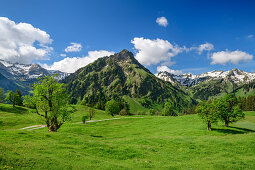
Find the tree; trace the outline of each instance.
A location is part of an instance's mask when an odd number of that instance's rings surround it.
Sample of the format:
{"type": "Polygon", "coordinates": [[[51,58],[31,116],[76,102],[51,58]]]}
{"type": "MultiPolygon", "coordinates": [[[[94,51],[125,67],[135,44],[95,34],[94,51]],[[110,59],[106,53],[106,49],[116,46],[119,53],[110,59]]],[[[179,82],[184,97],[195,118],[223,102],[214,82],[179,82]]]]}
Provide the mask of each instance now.
{"type": "Polygon", "coordinates": [[[4,99],[4,89],[2,88],[0,88],[0,103],[2,103],[4,99]]]}
{"type": "Polygon", "coordinates": [[[16,89],[16,94],[15,92],[16,96],[16,104],[20,106],[22,106],[23,105],[22,96],[20,89],[16,89]]]}
{"type": "Polygon", "coordinates": [[[120,108],[118,102],[116,102],[116,101],[112,99],[113,100],[108,101],[105,105],[105,109],[106,113],[107,113],[113,116],[119,114],[120,110],[120,108]]]}
{"type": "Polygon", "coordinates": [[[151,116],[154,116],[156,114],[156,110],[154,109],[150,109],[149,112],[151,116]]]}
{"type": "Polygon", "coordinates": [[[88,116],[90,120],[94,117],[95,113],[95,109],[93,108],[89,108],[88,115],[88,116]]]}
{"type": "Polygon", "coordinates": [[[70,119],[70,114],[74,111],[73,107],[69,106],[68,103],[68,95],[66,92],[66,88],[65,84],[57,82],[55,78],[58,75],[54,75],[52,76],[46,76],[42,79],[40,78],[38,82],[33,85],[33,96],[26,96],[24,99],[24,105],[28,106],[32,106],[35,107],[35,112],[39,115],[45,119],[47,127],[48,127],[48,131],[52,132],[56,132],[66,120],[70,119]]]}
{"type": "Polygon", "coordinates": [[[226,127],[230,126],[229,125],[229,123],[235,122],[245,117],[244,113],[243,112],[240,108],[241,105],[239,104],[237,99],[235,95],[233,94],[229,94],[225,96],[222,99],[216,100],[216,106],[217,104],[216,110],[218,113],[220,119],[224,122],[226,127]]]}
{"type": "Polygon", "coordinates": [[[17,101],[18,97],[17,94],[10,90],[8,90],[5,100],[9,101],[13,106],[14,108],[17,103],[17,101]]]}
{"type": "Polygon", "coordinates": [[[169,101],[167,101],[164,106],[164,114],[163,112],[164,116],[177,116],[177,115],[174,111],[174,109],[172,103],[169,101]]]}
{"type": "Polygon", "coordinates": [[[88,119],[88,116],[82,116],[82,123],[85,124],[87,119],[88,119]]]}
{"type": "Polygon", "coordinates": [[[212,131],[211,126],[213,123],[217,123],[218,117],[217,113],[214,111],[215,107],[214,103],[204,102],[200,103],[196,108],[196,113],[206,122],[207,126],[207,130],[212,131]]]}

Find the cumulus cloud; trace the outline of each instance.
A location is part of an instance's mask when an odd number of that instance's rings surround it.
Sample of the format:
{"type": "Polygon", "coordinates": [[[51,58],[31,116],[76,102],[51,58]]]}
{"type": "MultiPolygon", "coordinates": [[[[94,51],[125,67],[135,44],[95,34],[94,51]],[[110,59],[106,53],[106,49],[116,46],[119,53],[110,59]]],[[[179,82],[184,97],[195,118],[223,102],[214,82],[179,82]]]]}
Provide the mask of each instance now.
{"type": "Polygon", "coordinates": [[[7,61],[23,63],[30,63],[34,60],[42,60],[47,58],[49,52],[50,52],[54,49],[46,45],[53,43],[51,37],[46,32],[34,27],[30,24],[26,23],[16,23],[5,17],[0,17],[0,58],[7,61]]]}
{"type": "Polygon", "coordinates": [[[206,42],[205,44],[202,44],[197,47],[192,47],[188,50],[196,50],[199,55],[200,55],[205,51],[210,51],[214,49],[214,45],[210,43],[206,42]]]}
{"type": "Polygon", "coordinates": [[[90,51],[88,52],[88,56],[82,57],[76,57],[70,58],[68,57],[60,61],[56,62],[55,61],[52,65],[42,64],[42,65],[45,69],[52,70],[58,70],[69,73],[73,73],[74,72],[80,68],[85,66],[93,62],[97,59],[101,57],[113,55],[114,53],[115,52],[104,51],[106,50],[102,50],[98,51],[90,51]]]}
{"type": "Polygon", "coordinates": [[[246,37],[249,39],[254,39],[254,35],[252,34],[251,34],[246,37]]]}
{"type": "Polygon", "coordinates": [[[212,54],[211,59],[212,60],[211,64],[224,64],[228,63],[237,64],[241,62],[248,62],[252,60],[253,59],[253,55],[247,53],[242,51],[237,50],[235,51],[231,51],[225,50],[227,51],[216,52],[212,54]]]}
{"type": "Polygon", "coordinates": [[[184,73],[180,70],[173,70],[169,68],[166,66],[158,66],[157,69],[158,72],[162,72],[166,71],[166,72],[176,75],[180,75],[184,73]]]}
{"type": "Polygon", "coordinates": [[[72,42],[70,43],[71,45],[66,47],[65,50],[65,52],[80,52],[82,48],[82,45],[79,43],[72,42]]]}
{"type": "Polygon", "coordinates": [[[184,51],[184,48],[182,48],[176,45],[172,45],[171,43],[166,40],[158,39],[153,40],[149,39],[139,38],[133,38],[135,39],[131,40],[131,43],[134,44],[134,48],[138,51],[136,54],[135,58],[142,64],[147,65],[154,65],[158,64],[163,61],[164,62],[171,63],[171,58],[184,51]]]}
{"type": "Polygon", "coordinates": [[[66,54],[60,54],[61,57],[66,57],[66,54]]]}
{"type": "Polygon", "coordinates": [[[167,27],[168,23],[167,19],[164,17],[159,17],[156,19],[156,23],[160,26],[167,27]]]}

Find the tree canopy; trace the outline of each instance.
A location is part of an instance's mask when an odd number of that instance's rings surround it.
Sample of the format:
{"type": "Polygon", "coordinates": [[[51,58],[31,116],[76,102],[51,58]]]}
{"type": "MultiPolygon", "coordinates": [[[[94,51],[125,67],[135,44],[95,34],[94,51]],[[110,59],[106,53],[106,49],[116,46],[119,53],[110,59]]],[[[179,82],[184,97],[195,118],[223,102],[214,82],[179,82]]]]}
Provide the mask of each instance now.
{"type": "Polygon", "coordinates": [[[49,131],[53,131],[53,132],[57,131],[66,120],[70,119],[70,114],[75,110],[70,106],[68,104],[68,95],[66,92],[66,88],[65,84],[57,82],[55,78],[56,75],[52,76],[47,76],[42,79],[39,79],[39,81],[33,85],[33,96],[26,96],[24,99],[24,105],[29,106],[35,108],[36,113],[42,117],[45,118],[46,123],[49,131]]]}

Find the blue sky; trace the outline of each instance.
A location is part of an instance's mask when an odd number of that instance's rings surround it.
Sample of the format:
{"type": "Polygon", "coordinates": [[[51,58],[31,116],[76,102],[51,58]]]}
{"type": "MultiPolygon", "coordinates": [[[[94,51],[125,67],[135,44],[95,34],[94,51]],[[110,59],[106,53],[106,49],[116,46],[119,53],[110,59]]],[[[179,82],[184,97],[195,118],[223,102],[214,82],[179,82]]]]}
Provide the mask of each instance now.
{"type": "MultiPolygon", "coordinates": [[[[255,72],[255,63],[254,61],[255,49],[255,17],[254,2],[249,0],[231,1],[218,0],[206,1],[198,0],[194,1],[188,0],[169,1],[151,0],[107,0],[103,1],[95,0],[91,1],[73,0],[46,0],[42,1],[36,0],[2,0],[0,8],[0,16],[5,17],[16,24],[21,23],[27,23],[47,33],[52,41],[51,43],[45,43],[50,49],[46,57],[33,58],[32,62],[46,64],[49,68],[55,62],[63,60],[65,57],[74,58],[72,57],[80,58],[89,56],[88,51],[92,52],[89,61],[93,61],[94,51],[104,50],[104,55],[108,52],[118,52],[123,49],[127,49],[139,55],[145,66],[150,69],[152,73],[156,73],[159,66],[166,66],[173,70],[179,70],[196,74],[214,70],[225,70],[236,68],[250,72],[255,72]],[[150,51],[144,47],[146,41],[156,46],[160,43],[162,43],[156,39],[164,41],[163,45],[167,46],[172,45],[174,50],[180,51],[167,51],[159,54],[163,59],[158,62],[144,64],[146,58],[145,54],[152,55],[150,51]],[[71,45],[71,41],[82,45],[81,51],[65,52],[66,47],[71,45]],[[213,49],[208,50],[204,50],[199,54],[198,48],[205,43],[213,45],[213,49]],[[167,20],[167,26],[160,26],[155,20],[160,17],[165,17],[167,20]],[[212,55],[217,59],[216,63],[212,65],[212,55]],[[139,38],[140,41],[131,43],[135,38],[139,38]],[[221,61],[221,59],[225,57],[229,59],[221,61]],[[168,52],[172,53],[167,57],[162,55],[168,55],[168,52]],[[135,44],[141,49],[135,48],[135,44]],[[232,57],[238,58],[232,61],[232,57]],[[64,53],[66,56],[59,56],[64,53]]],[[[38,39],[34,38],[32,46],[38,49],[43,47],[39,46],[38,39]]],[[[153,58],[157,55],[157,47],[153,51],[153,58]]],[[[1,53],[0,49],[0,53],[3,57],[5,51],[1,53]]],[[[11,61],[16,60],[13,55],[11,61]]],[[[24,55],[21,57],[29,57],[24,55]]]]}

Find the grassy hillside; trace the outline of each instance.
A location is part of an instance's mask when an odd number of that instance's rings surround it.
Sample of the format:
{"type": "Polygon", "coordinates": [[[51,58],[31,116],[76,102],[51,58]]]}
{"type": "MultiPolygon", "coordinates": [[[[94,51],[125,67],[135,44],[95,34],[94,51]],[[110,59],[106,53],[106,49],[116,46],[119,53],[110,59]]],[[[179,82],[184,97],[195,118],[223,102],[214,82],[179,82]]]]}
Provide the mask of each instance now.
{"type": "Polygon", "coordinates": [[[138,114],[143,112],[145,113],[149,111],[150,110],[144,107],[138,102],[134,99],[130,97],[125,95],[126,96],[123,96],[125,101],[129,104],[130,108],[130,113],[133,114],[138,114]]]}
{"type": "MultiPolygon", "coordinates": [[[[32,123],[27,113],[12,113],[10,110],[0,111],[0,120],[6,122],[16,122],[14,127],[2,123],[0,133],[0,168],[29,169],[132,169],[142,169],[146,168],[161,169],[251,169],[255,168],[255,112],[246,112],[246,119],[234,124],[229,128],[225,128],[221,123],[213,126],[213,132],[206,131],[206,125],[195,115],[175,117],[146,116],[142,118],[124,119],[89,123],[84,125],[74,122],[79,121],[79,117],[86,112],[86,108],[78,106],[77,115],[72,122],[64,124],[57,133],[48,133],[46,128],[38,129],[33,131],[19,130],[20,127],[25,126],[23,122],[32,123]],[[19,118],[23,116],[22,121],[17,121],[12,114],[19,118]]],[[[102,111],[98,116],[107,117],[102,111]]]]}
{"type": "Polygon", "coordinates": [[[120,51],[122,52],[106,57],[100,58],[88,65],[84,67],[79,69],[74,73],[65,78],[62,82],[67,84],[67,88],[70,93],[71,98],[71,102],[74,103],[81,101],[87,104],[93,105],[97,105],[101,107],[103,105],[112,98],[125,96],[125,95],[129,96],[134,99],[139,98],[145,98],[150,100],[154,103],[160,104],[164,103],[166,99],[171,100],[173,104],[176,109],[183,108],[187,108],[195,104],[195,102],[188,94],[177,87],[175,87],[168,82],[166,82],[158,78],[136,60],[132,53],[125,50],[120,51]]]}
{"type": "MultiPolygon", "coordinates": [[[[33,125],[44,124],[44,119],[41,118],[41,117],[34,113],[29,112],[29,109],[22,107],[18,106],[14,107],[12,105],[0,103],[0,130],[7,129],[17,129],[28,126],[33,125]]],[[[88,106],[79,105],[75,105],[76,110],[71,116],[72,119],[68,122],[70,123],[79,122],[83,121],[81,120],[82,116],[87,115],[88,110],[88,106]]],[[[92,120],[104,119],[108,119],[113,117],[101,110],[96,110],[95,108],[95,116],[92,120]]]]}

